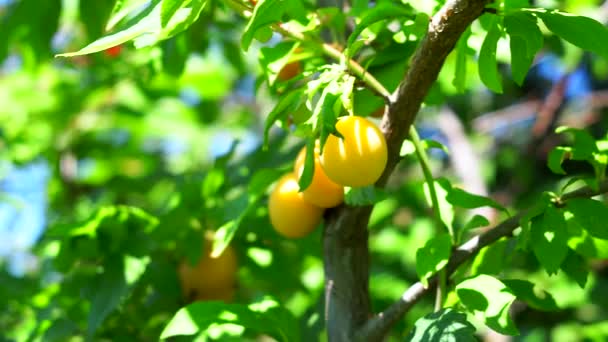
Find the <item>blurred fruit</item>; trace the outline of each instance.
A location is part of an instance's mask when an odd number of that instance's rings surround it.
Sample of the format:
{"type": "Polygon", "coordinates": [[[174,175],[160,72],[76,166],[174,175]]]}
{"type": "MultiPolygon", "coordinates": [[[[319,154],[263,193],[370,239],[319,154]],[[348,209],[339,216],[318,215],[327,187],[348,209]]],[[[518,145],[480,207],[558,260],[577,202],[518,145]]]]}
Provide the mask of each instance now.
{"type": "Polygon", "coordinates": [[[211,293],[199,293],[194,297],[194,301],[212,301],[214,300],[227,302],[231,302],[234,300],[235,292],[236,292],[234,287],[230,287],[222,290],[211,293]]]}
{"type": "MultiPolygon", "coordinates": [[[[315,147],[314,166],[314,172],[311,184],[302,192],[303,199],[317,207],[327,208],[334,207],[342,203],[344,196],[344,190],[342,186],[332,181],[328,178],[320,164],[319,149],[319,144],[317,140],[315,147]]],[[[299,178],[303,172],[306,156],[306,147],[304,147],[297,156],[294,167],[294,173],[299,178]]]]}
{"type": "Polygon", "coordinates": [[[236,253],[233,247],[228,246],[220,256],[216,258],[210,257],[211,249],[211,243],[209,239],[205,239],[204,246],[204,251],[198,263],[193,266],[186,261],[182,262],[179,267],[178,272],[183,293],[186,298],[191,300],[199,298],[222,299],[232,297],[236,281],[236,274],[238,266],[236,253]]]}
{"type": "Polygon", "coordinates": [[[316,228],[322,219],[323,209],[313,205],[305,200],[299,190],[298,180],[294,173],[288,173],[279,180],[269,197],[268,206],[270,221],[275,230],[282,235],[289,238],[298,238],[306,236],[316,228]]]}
{"type": "Polygon", "coordinates": [[[375,124],[365,118],[356,116],[340,117],[336,125],[336,130],[345,138],[342,139],[334,135],[329,136],[324,147],[320,160],[324,171],[331,180],[342,185],[352,187],[361,187],[373,184],[377,181],[386,167],[387,159],[387,145],[383,134],[375,124]]]}
{"type": "Polygon", "coordinates": [[[279,72],[277,78],[282,81],[287,81],[293,78],[302,73],[302,69],[301,62],[299,61],[295,61],[293,62],[287,63],[279,72]]]}
{"type": "Polygon", "coordinates": [[[117,45],[104,50],[105,55],[111,58],[115,58],[119,56],[121,53],[123,48],[122,45],[117,45]]]}

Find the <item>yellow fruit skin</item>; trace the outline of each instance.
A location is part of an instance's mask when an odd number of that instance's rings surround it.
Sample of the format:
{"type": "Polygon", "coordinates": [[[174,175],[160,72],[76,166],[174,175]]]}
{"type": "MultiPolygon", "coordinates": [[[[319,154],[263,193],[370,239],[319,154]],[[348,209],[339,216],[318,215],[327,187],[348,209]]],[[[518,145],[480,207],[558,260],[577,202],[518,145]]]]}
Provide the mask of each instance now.
{"type": "Polygon", "coordinates": [[[238,266],[236,252],[231,246],[228,246],[218,258],[210,258],[211,244],[205,240],[205,249],[204,254],[196,265],[192,266],[186,261],[182,262],[179,267],[178,272],[183,293],[186,298],[190,300],[199,298],[220,299],[228,298],[228,294],[234,292],[234,288],[236,281],[236,274],[238,266]]]}
{"type": "Polygon", "coordinates": [[[322,219],[323,209],[313,205],[303,199],[302,195],[299,191],[298,181],[294,173],[288,173],[280,179],[270,195],[268,203],[269,216],[272,225],[277,232],[288,238],[298,238],[306,236],[316,228],[322,219]]]}
{"type": "Polygon", "coordinates": [[[365,118],[356,116],[340,117],[336,125],[336,129],[345,139],[341,139],[333,135],[329,136],[324,146],[323,153],[320,158],[322,167],[329,178],[336,183],[351,187],[361,187],[373,184],[377,181],[386,167],[387,159],[387,147],[385,138],[377,126],[365,118]]]}
{"type": "MultiPolygon", "coordinates": [[[[325,173],[320,163],[318,142],[315,149],[314,172],[311,184],[302,192],[303,199],[316,206],[323,208],[329,208],[334,207],[343,202],[344,196],[344,190],[342,186],[330,180],[325,173]]],[[[303,172],[306,156],[306,147],[304,147],[298,155],[294,167],[294,173],[299,178],[303,172]]]]}

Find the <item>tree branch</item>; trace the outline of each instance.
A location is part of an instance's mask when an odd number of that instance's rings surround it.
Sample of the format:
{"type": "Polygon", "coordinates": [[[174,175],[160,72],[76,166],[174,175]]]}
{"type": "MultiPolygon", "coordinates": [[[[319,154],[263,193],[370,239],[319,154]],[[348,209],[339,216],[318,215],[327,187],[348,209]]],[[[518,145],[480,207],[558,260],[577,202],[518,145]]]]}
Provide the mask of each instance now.
{"type": "MultiPolygon", "coordinates": [[[[379,324],[372,324],[373,329],[361,335],[356,334],[362,327],[366,327],[378,319],[367,319],[371,311],[368,285],[369,271],[369,260],[367,224],[372,206],[358,207],[341,206],[327,213],[324,234],[324,261],[326,281],[326,302],[328,337],[330,341],[350,341],[361,336],[363,341],[381,340],[385,333],[400,315],[400,309],[389,311],[387,315],[392,313],[394,318],[390,320],[379,320],[379,324]]],[[[431,20],[427,34],[418,47],[406,74],[395,94],[389,95],[384,86],[351,59],[345,61],[350,71],[363,80],[367,87],[384,97],[389,102],[389,111],[383,116],[382,129],[387,140],[388,152],[388,163],[376,186],[384,186],[399,160],[400,147],[407,134],[411,130],[414,119],[426,95],[438,75],[447,55],[451,52],[461,35],[472,22],[482,14],[483,9],[490,0],[449,0],[431,20]]],[[[345,56],[326,44],[322,44],[322,51],[332,58],[342,60],[345,56]]]]}
{"type": "Polygon", "coordinates": [[[354,59],[348,58],[341,51],[330,44],[317,41],[297,31],[292,30],[285,26],[276,24],[272,26],[275,31],[287,37],[290,37],[305,44],[312,45],[327,56],[336,61],[344,61],[346,66],[351,73],[365,83],[366,87],[377,95],[383,98],[388,103],[391,94],[380,82],[356,61],[354,59]]]}
{"type": "Polygon", "coordinates": [[[436,79],[447,55],[451,52],[462,34],[471,23],[482,14],[485,5],[491,2],[490,0],[449,0],[430,21],[427,34],[420,44],[411,62],[404,79],[396,91],[391,97],[388,112],[383,118],[381,125],[383,131],[387,139],[389,157],[386,169],[377,184],[384,185],[395,167],[399,161],[399,150],[429,90],[436,79]]]}
{"type": "MultiPolygon", "coordinates": [[[[419,281],[406,290],[399,300],[367,322],[362,328],[357,335],[357,339],[361,341],[377,340],[383,337],[394,323],[396,322],[405,314],[426,294],[432,291],[437,285],[438,277],[434,277],[429,283],[429,287],[425,288],[419,281]]],[[[526,212],[525,211],[504,221],[495,227],[479,235],[472,238],[460,246],[454,251],[446,268],[448,274],[454,273],[458,267],[475,256],[483,248],[490,245],[501,238],[511,236],[514,230],[520,226],[520,220],[526,212]]],[[[577,198],[588,198],[608,192],[608,181],[601,183],[597,191],[589,187],[585,187],[563,194],[560,198],[561,202],[577,198]]]]}

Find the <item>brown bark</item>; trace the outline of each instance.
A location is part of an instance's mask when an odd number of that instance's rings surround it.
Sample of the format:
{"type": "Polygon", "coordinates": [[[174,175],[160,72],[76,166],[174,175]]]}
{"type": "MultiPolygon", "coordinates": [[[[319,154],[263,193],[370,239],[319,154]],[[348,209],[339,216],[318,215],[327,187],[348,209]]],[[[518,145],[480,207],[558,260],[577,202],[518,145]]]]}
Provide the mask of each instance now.
{"type": "Polygon", "coordinates": [[[368,287],[369,269],[368,234],[366,227],[372,207],[348,207],[344,206],[330,213],[326,221],[326,228],[324,232],[324,263],[326,291],[326,312],[328,335],[330,341],[352,341],[354,332],[367,321],[371,314],[370,300],[368,287]]]}

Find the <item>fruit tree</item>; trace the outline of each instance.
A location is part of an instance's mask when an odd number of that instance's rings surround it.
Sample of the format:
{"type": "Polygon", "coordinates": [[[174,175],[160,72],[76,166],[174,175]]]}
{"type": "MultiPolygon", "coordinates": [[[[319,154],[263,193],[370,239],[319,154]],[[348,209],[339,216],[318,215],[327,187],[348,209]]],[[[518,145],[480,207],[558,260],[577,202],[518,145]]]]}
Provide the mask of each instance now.
{"type": "Polygon", "coordinates": [[[608,179],[608,1],[447,0],[0,0],[0,341],[8,341],[382,341],[608,341],[608,179]]]}

